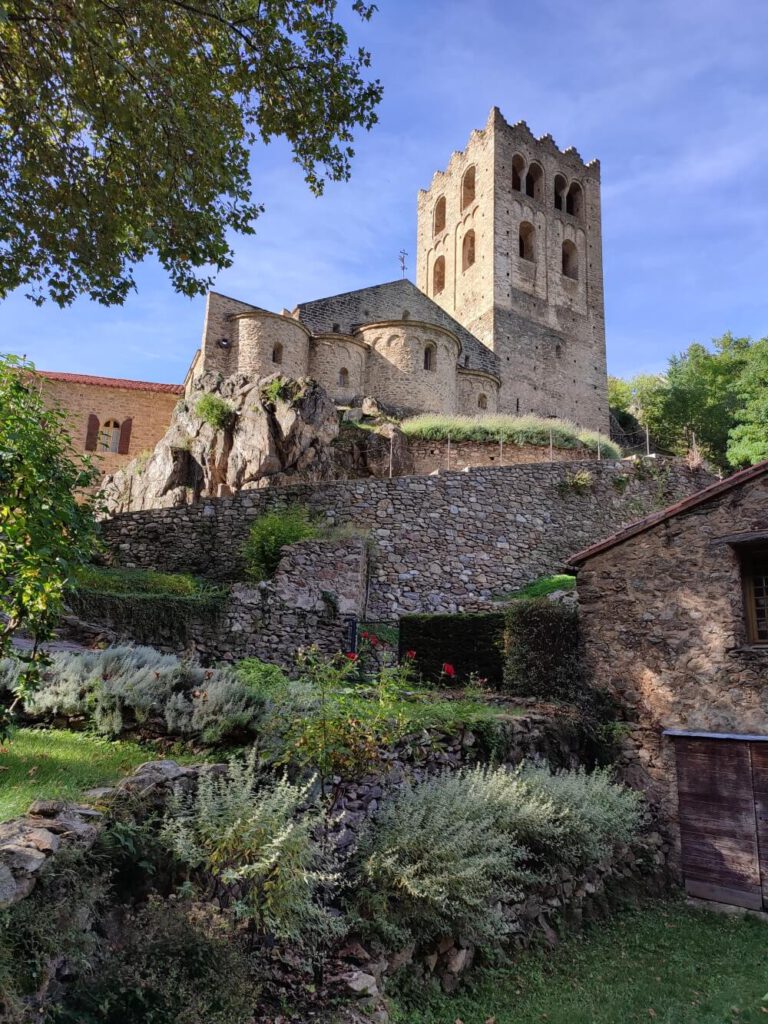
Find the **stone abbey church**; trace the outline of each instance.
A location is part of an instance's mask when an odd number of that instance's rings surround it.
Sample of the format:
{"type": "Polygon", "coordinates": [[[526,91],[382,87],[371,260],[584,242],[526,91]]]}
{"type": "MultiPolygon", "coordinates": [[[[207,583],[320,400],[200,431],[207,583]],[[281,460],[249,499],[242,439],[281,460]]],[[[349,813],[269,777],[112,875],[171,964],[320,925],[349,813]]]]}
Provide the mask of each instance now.
{"type": "Polygon", "coordinates": [[[584,427],[608,431],[601,233],[600,162],[584,163],[574,148],[560,151],[549,134],[536,139],[523,121],[510,126],[494,107],[484,128],[473,131],[465,150],[453,153],[445,170],[436,172],[428,189],[419,192],[416,285],[404,279],[305,303],[279,313],[213,292],[208,295],[202,341],[183,384],[171,385],[44,371],[52,392],[70,412],[75,439],[81,437],[85,450],[98,451],[108,473],[154,445],[164,435],[175,403],[203,371],[264,377],[276,373],[316,379],[340,405],[366,395],[402,412],[535,414],[570,419],[584,427]]]}

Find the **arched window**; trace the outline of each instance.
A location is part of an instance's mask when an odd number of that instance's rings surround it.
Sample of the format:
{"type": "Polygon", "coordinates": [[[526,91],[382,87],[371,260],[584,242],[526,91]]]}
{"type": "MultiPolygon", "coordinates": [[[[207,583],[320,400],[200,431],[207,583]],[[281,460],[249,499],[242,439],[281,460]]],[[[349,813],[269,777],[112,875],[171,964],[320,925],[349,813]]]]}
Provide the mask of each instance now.
{"type": "Polygon", "coordinates": [[[565,195],[567,184],[566,179],[561,175],[559,174],[555,176],[554,183],[554,208],[561,211],[565,209],[565,195]]]}
{"type": "Polygon", "coordinates": [[[433,234],[436,236],[444,232],[446,224],[446,200],[444,196],[440,196],[435,205],[433,219],[433,234]]]}
{"type": "Polygon", "coordinates": [[[532,163],[528,170],[525,181],[525,189],[526,195],[539,201],[543,200],[543,187],[544,177],[542,168],[537,163],[532,163]]]}
{"type": "Polygon", "coordinates": [[[99,417],[92,413],[88,415],[85,443],[85,451],[95,451],[99,442],[100,424],[99,417]]]}
{"type": "Polygon", "coordinates": [[[445,258],[441,255],[435,262],[433,269],[433,295],[439,294],[444,290],[445,284],[445,258]]]}
{"type": "Polygon", "coordinates": [[[437,362],[437,351],[436,346],[432,343],[425,344],[424,353],[424,369],[428,371],[435,371],[437,362]]]}
{"type": "Polygon", "coordinates": [[[120,424],[115,420],[107,420],[103,425],[101,429],[99,441],[99,450],[117,453],[119,449],[120,439],[120,424]]]}
{"type": "Polygon", "coordinates": [[[574,243],[569,240],[565,240],[562,246],[562,275],[574,280],[578,280],[578,252],[574,243]]]}
{"type": "Polygon", "coordinates": [[[523,179],[525,166],[525,162],[523,157],[518,154],[514,156],[512,163],[512,187],[514,191],[522,192],[523,179]]]}
{"type": "Polygon", "coordinates": [[[583,193],[579,184],[575,182],[571,184],[566,197],[566,212],[576,217],[581,218],[583,213],[583,193]]]}
{"type": "Polygon", "coordinates": [[[488,405],[487,396],[484,394],[480,394],[478,397],[478,408],[481,410],[487,410],[488,405]]]}
{"type": "Polygon", "coordinates": [[[462,270],[465,271],[471,267],[475,261],[475,234],[474,230],[469,230],[465,235],[462,244],[462,270]]]}
{"type": "Polygon", "coordinates": [[[345,388],[349,388],[349,381],[350,377],[348,368],[342,367],[339,371],[338,379],[338,383],[340,387],[345,388]]]}
{"type": "Polygon", "coordinates": [[[283,345],[280,343],[276,343],[273,348],[272,355],[272,362],[276,364],[281,364],[283,360],[283,345]]]}
{"type": "Polygon", "coordinates": [[[466,171],[462,179],[461,192],[461,209],[463,210],[469,207],[475,200],[475,167],[471,166],[466,171]]]}
{"type": "Polygon", "coordinates": [[[533,225],[528,222],[521,222],[519,229],[519,254],[520,258],[533,262],[535,261],[535,230],[533,225]]]}

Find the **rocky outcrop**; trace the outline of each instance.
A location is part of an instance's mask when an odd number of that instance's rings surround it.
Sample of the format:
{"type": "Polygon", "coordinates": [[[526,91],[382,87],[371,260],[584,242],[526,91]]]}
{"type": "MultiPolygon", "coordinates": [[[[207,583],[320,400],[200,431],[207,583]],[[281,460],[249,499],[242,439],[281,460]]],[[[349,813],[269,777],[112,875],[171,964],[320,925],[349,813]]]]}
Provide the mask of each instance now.
{"type": "Polygon", "coordinates": [[[338,415],[332,400],[316,382],[306,379],[296,381],[276,376],[257,380],[239,375],[223,379],[209,372],[196,379],[191,392],[176,405],[168,431],[149,456],[140,455],[118,473],[105,479],[103,490],[108,513],[155,508],[179,507],[205,498],[229,495],[244,490],[299,481],[317,481],[338,476],[329,445],[338,434],[338,415]],[[204,396],[214,409],[205,410],[204,396]]]}
{"type": "Polygon", "coordinates": [[[90,807],[74,806],[55,800],[37,800],[32,804],[24,817],[0,823],[0,909],[14,904],[27,897],[35,886],[40,873],[49,860],[64,844],[75,845],[87,849],[92,846],[97,836],[96,824],[102,815],[90,807]]]}

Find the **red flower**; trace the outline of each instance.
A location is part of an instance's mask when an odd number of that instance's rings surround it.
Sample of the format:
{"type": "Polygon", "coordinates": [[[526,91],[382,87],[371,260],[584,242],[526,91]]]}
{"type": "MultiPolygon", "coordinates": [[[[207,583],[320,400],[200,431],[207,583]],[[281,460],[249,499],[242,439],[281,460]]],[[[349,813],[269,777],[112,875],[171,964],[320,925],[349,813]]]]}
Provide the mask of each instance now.
{"type": "Polygon", "coordinates": [[[378,645],[379,641],[377,636],[373,635],[370,635],[369,640],[370,644],[374,647],[378,645]]]}
{"type": "Polygon", "coordinates": [[[442,673],[450,678],[454,678],[456,675],[456,671],[453,665],[447,662],[443,664],[442,669],[442,673]]]}
{"type": "Polygon", "coordinates": [[[414,650],[408,650],[406,653],[406,658],[412,660],[416,658],[416,651],[414,650]]]}
{"type": "Polygon", "coordinates": [[[365,639],[366,639],[370,636],[369,635],[368,631],[362,631],[361,633],[361,637],[365,639]]]}
{"type": "Polygon", "coordinates": [[[358,660],[358,655],[353,652],[349,652],[345,654],[345,657],[351,661],[355,661],[358,660]]]}

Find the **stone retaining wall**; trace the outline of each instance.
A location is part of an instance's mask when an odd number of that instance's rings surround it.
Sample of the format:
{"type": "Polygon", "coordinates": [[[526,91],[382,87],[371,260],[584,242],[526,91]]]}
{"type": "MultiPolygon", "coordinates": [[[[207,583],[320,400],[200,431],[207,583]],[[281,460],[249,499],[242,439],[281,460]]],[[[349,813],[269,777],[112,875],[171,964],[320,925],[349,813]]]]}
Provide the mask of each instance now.
{"type": "Polygon", "coordinates": [[[681,461],[644,460],[639,463],[606,461],[485,468],[427,477],[353,480],[238,493],[229,498],[207,499],[193,505],[123,514],[102,523],[104,538],[118,564],[197,573],[218,581],[243,579],[242,546],[254,519],[271,509],[297,501],[331,525],[351,525],[368,534],[371,549],[368,594],[363,616],[377,620],[392,620],[407,612],[455,612],[490,599],[495,593],[513,590],[541,575],[560,571],[569,555],[634,520],[695,491],[712,480],[705,471],[692,471],[681,461]]]}
{"type": "Polygon", "coordinates": [[[527,445],[501,444],[497,442],[485,442],[469,441],[455,442],[408,439],[408,447],[414,475],[427,475],[436,471],[461,471],[468,467],[500,467],[524,464],[537,464],[559,462],[597,461],[597,454],[585,448],[553,448],[551,452],[547,447],[527,445]]]}
{"type": "Polygon", "coordinates": [[[134,603],[129,599],[122,605],[120,596],[89,594],[84,608],[79,600],[77,606],[83,616],[113,631],[119,639],[149,645],[164,653],[194,653],[205,662],[255,657],[292,669],[299,648],[314,645],[329,655],[352,648],[349,617],[360,619],[365,601],[367,577],[367,551],[363,539],[353,537],[337,541],[302,541],[287,549],[272,580],[257,583],[236,583],[229,587],[221,603],[186,612],[171,623],[168,615],[151,615],[151,604],[133,615],[134,603]]]}

